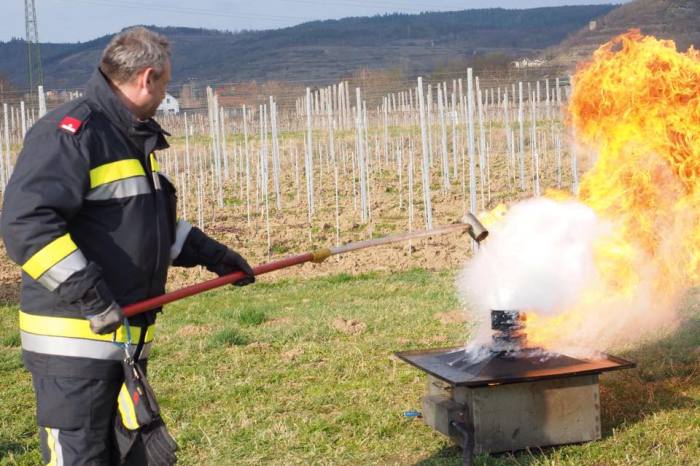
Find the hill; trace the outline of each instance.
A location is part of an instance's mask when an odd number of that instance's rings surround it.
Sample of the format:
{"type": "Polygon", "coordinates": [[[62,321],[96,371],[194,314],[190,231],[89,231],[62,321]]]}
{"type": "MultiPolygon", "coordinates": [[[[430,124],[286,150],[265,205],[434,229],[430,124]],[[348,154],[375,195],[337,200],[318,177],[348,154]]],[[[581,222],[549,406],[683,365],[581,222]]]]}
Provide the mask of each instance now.
{"type": "Polygon", "coordinates": [[[566,39],[559,45],[547,50],[544,55],[552,64],[573,68],[577,62],[588,58],[597,47],[614,37],[633,28],[640,28],[643,34],[653,35],[658,38],[675,40],[679,50],[685,50],[691,45],[700,48],[700,2],[696,0],[638,0],[623,5],[597,20],[593,31],[588,27],[583,28],[566,39]]]}
{"type": "MultiPolygon", "coordinates": [[[[209,82],[226,82],[247,80],[326,81],[337,79],[361,68],[371,69],[397,67],[410,74],[429,72],[439,65],[455,59],[463,59],[483,54],[500,53],[515,57],[530,56],[558,43],[593,19],[609,13],[616,7],[612,5],[572,6],[520,10],[488,9],[419,14],[415,15],[399,14],[310,22],[278,30],[230,32],[185,28],[155,28],[167,36],[173,43],[174,84],[194,79],[209,82]]],[[[42,44],[41,48],[46,86],[50,88],[69,88],[82,86],[89,77],[99,58],[100,52],[112,35],[107,35],[88,42],[73,44],[42,44]]],[[[0,42],[0,72],[18,86],[24,85],[26,52],[24,40],[0,42]]]]}

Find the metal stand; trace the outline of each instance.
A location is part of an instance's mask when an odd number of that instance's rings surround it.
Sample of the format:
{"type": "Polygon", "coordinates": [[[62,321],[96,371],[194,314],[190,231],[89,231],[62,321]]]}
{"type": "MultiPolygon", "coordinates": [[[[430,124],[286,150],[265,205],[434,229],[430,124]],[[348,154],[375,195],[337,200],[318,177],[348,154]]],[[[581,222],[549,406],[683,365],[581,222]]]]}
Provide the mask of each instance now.
{"type": "Polygon", "coordinates": [[[456,419],[450,422],[450,426],[454,428],[460,435],[462,439],[461,445],[463,450],[463,466],[473,466],[475,444],[474,431],[474,427],[472,423],[471,418],[466,411],[467,407],[459,412],[456,419]]]}

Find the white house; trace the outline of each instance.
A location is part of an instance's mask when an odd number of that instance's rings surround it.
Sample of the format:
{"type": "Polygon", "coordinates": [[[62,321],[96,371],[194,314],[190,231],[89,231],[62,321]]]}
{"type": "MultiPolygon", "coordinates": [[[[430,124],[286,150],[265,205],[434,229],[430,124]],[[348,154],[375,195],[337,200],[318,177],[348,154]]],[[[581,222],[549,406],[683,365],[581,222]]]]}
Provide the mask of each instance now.
{"type": "Polygon", "coordinates": [[[511,63],[516,67],[514,68],[537,68],[546,65],[546,61],[541,59],[534,59],[524,58],[522,59],[511,63]]]}
{"type": "Polygon", "coordinates": [[[178,100],[168,93],[166,93],[165,97],[159,106],[157,111],[167,114],[175,114],[179,113],[179,104],[178,100]]]}

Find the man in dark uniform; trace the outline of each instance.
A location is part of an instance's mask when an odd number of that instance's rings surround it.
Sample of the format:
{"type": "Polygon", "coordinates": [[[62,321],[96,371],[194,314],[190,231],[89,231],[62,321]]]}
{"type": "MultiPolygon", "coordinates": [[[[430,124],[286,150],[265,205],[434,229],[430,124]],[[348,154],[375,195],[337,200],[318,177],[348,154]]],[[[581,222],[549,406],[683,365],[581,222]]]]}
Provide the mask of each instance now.
{"type": "MultiPolygon", "coordinates": [[[[22,267],[20,327],[24,364],[32,375],[37,402],[37,416],[43,460],[48,464],[69,466],[118,464],[113,428],[122,406],[124,344],[131,340],[132,356],[144,367],[152,344],[156,310],[124,320],[122,306],[164,293],[168,265],[191,267],[199,264],[220,275],[242,270],[247,276],[238,285],[254,282],[253,271],[241,256],[183,220],[177,221],[175,189],[160,169],[154,152],[168,147],[163,129],[152,119],[163,97],[171,75],[169,44],[164,37],[139,26],[116,35],[105,49],[98,69],[87,85],[85,96],[60,107],[40,119],[28,133],[5,193],[1,226],[8,255],[22,267]]],[[[130,453],[128,464],[147,464],[138,448],[130,453]]]]}

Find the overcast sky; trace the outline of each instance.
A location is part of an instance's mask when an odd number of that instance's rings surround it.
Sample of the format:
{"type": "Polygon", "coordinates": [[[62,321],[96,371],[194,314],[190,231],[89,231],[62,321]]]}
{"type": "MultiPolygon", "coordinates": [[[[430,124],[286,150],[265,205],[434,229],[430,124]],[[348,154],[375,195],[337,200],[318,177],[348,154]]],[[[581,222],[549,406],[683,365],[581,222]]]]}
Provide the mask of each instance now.
{"type": "MultiPolygon", "coordinates": [[[[521,8],[583,4],[624,3],[629,0],[399,0],[181,0],[35,0],[39,30],[39,41],[44,42],[74,42],[90,40],[135,24],[154,24],[160,26],[179,26],[198,27],[234,31],[245,29],[274,29],[320,19],[337,19],[350,16],[365,16],[392,12],[417,13],[424,11],[445,11],[492,7],[521,8]]],[[[14,37],[25,38],[24,0],[1,0],[3,13],[0,17],[0,41],[6,41],[14,37]]]]}

